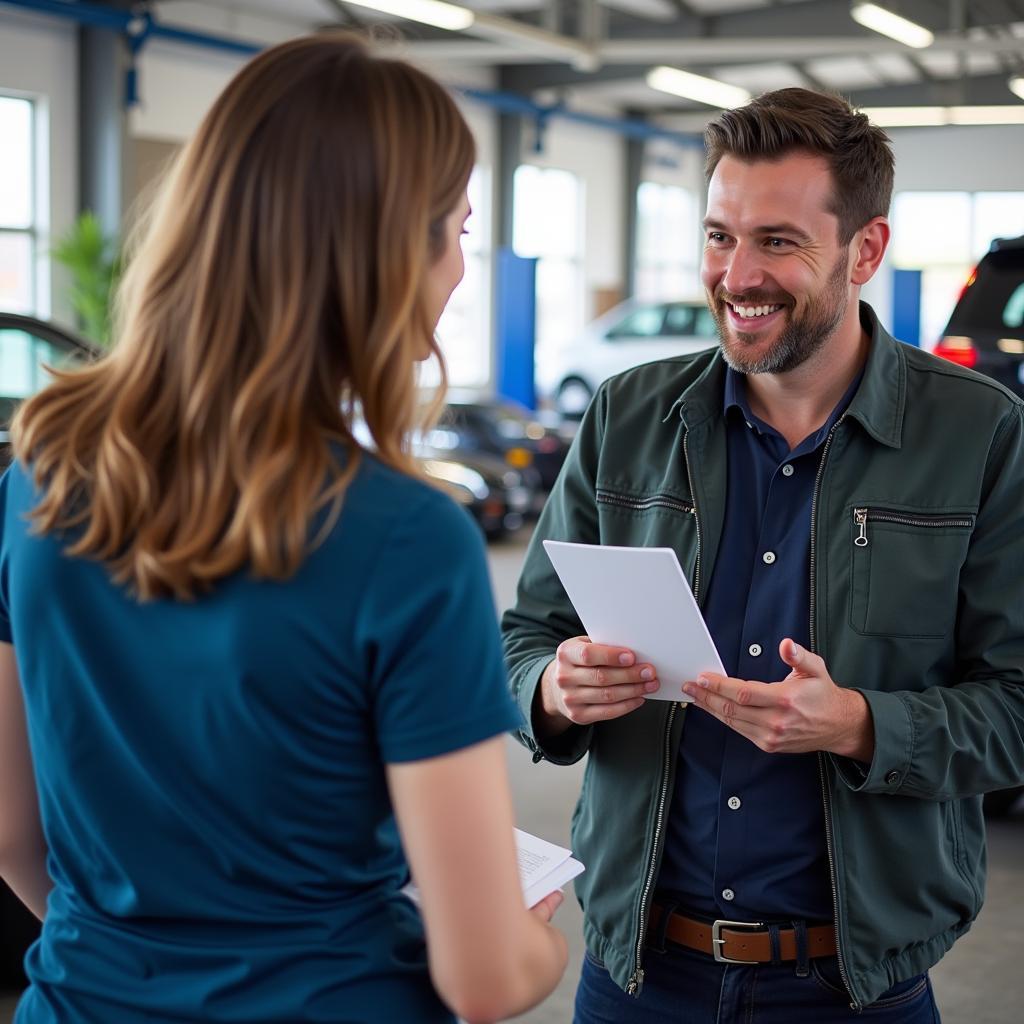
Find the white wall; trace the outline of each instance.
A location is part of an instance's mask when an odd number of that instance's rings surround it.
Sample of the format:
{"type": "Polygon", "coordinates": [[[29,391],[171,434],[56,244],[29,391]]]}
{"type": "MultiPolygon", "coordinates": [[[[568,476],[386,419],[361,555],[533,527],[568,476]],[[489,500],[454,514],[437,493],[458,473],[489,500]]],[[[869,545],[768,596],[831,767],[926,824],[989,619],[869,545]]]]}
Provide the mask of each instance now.
{"type": "MultiPolygon", "coordinates": [[[[44,255],[55,237],[67,231],[76,216],[78,196],[77,85],[77,35],[75,26],[66,20],[31,16],[3,7],[0,11],[0,91],[25,94],[37,102],[43,128],[37,150],[37,160],[44,172],[48,167],[48,188],[44,197],[39,248],[44,255]]],[[[44,272],[40,290],[41,312],[65,323],[73,323],[72,311],[66,299],[66,282],[60,273],[51,276],[44,272]]]]}
{"type": "Polygon", "coordinates": [[[1024,126],[957,126],[941,128],[890,129],[896,161],[895,191],[918,190],[1020,190],[1024,182],[1024,126]]]}

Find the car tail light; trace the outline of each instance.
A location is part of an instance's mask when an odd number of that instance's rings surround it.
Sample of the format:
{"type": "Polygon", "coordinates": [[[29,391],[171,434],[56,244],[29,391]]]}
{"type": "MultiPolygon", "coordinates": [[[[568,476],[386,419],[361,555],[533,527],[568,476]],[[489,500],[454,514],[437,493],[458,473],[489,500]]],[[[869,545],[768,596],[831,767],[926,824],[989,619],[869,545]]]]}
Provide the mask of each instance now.
{"type": "Polygon", "coordinates": [[[957,298],[957,305],[968,290],[975,282],[977,278],[977,268],[975,267],[971,272],[961,289],[957,298]]]}
{"type": "Polygon", "coordinates": [[[978,352],[971,338],[963,336],[951,336],[947,335],[942,338],[934,350],[934,354],[962,366],[971,368],[975,366],[978,360],[978,352]]]}

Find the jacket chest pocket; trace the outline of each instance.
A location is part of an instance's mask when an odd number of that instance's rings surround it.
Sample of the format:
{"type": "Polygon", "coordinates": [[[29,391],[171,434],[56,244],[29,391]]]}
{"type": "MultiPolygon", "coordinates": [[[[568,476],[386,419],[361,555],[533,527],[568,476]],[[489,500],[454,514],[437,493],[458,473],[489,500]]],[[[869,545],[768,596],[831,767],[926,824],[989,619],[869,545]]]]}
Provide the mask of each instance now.
{"type": "Polygon", "coordinates": [[[975,521],[974,513],[920,511],[859,505],[851,511],[851,587],[850,618],[852,627],[861,634],[872,635],[935,638],[945,637],[953,627],[956,616],[960,570],[964,562],[975,521]]]}
{"type": "MultiPolygon", "coordinates": [[[[644,494],[635,494],[599,487],[596,492],[600,524],[600,540],[602,544],[633,546],[667,546],[686,549],[696,541],[696,512],[694,504],[690,499],[660,492],[644,494]]],[[[685,571],[686,564],[681,554],[680,559],[685,571]]]]}

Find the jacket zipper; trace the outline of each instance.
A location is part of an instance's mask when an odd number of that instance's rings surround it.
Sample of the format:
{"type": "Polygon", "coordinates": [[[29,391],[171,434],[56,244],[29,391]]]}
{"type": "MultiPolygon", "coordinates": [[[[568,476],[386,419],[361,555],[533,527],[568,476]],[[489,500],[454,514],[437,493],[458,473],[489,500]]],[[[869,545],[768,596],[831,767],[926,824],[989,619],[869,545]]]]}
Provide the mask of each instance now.
{"type": "Polygon", "coordinates": [[[948,528],[952,527],[971,528],[975,524],[972,516],[929,516],[887,511],[865,507],[853,509],[854,522],[858,532],[854,540],[855,547],[868,547],[867,527],[869,520],[928,528],[948,528]]]}
{"type": "MultiPolygon", "coordinates": [[[[627,984],[626,991],[628,995],[639,996],[644,982],[642,959],[649,899],[653,885],[656,860],[664,821],[668,782],[671,765],[670,737],[678,704],[674,701],[669,710],[663,737],[663,765],[658,800],[658,807],[650,858],[642,891],[634,965],[634,971],[627,984]]],[[[697,541],[693,588],[695,600],[699,603],[702,536],[700,521],[695,502],[689,504],[659,497],[645,500],[652,504],[665,504],[693,514],[696,527],[697,541]]],[[[683,453],[691,494],[695,496],[687,448],[688,432],[683,437],[683,453]]],[[[599,492],[598,499],[603,495],[609,492],[599,492]]]]}
{"type": "MultiPolygon", "coordinates": [[[[850,1008],[858,1012],[863,1008],[851,992],[840,935],[838,889],[836,875],[834,841],[831,818],[831,804],[826,775],[824,753],[818,752],[819,776],[822,794],[827,852],[829,865],[834,927],[836,938],[837,961],[841,978],[851,1000],[850,1008]]],[[[823,447],[812,495],[809,569],[810,573],[810,598],[809,645],[812,652],[817,654],[816,621],[816,533],[818,500],[828,453],[835,433],[847,416],[844,412],[830,430],[823,447]]]]}
{"type": "Polygon", "coordinates": [[[596,497],[598,502],[606,504],[615,505],[640,511],[644,511],[654,507],[664,507],[688,514],[695,514],[695,508],[693,503],[660,494],[645,498],[635,498],[604,490],[597,490],[596,497]]]}

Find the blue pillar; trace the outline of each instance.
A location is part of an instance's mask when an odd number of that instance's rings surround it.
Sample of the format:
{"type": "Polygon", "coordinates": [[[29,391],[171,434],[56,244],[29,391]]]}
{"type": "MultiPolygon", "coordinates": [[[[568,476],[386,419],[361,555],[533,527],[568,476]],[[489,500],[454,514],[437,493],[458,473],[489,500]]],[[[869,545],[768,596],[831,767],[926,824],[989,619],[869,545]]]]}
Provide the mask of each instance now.
{"type": "Polygon", "coordinates": [[[893,335],[898,339],[915,346],[920,346],[920,316],[922,271],[894,269],[893,273],[892,312],[893,335]]]}
{"type": "Polygon", "coordinates": [[[534,379],[534,353],[536,326],[536,259],[517,256],[510,247],[500,247],[497,253],[495,392],[532,409],[536,407],[536,396],[534,379]]]}

